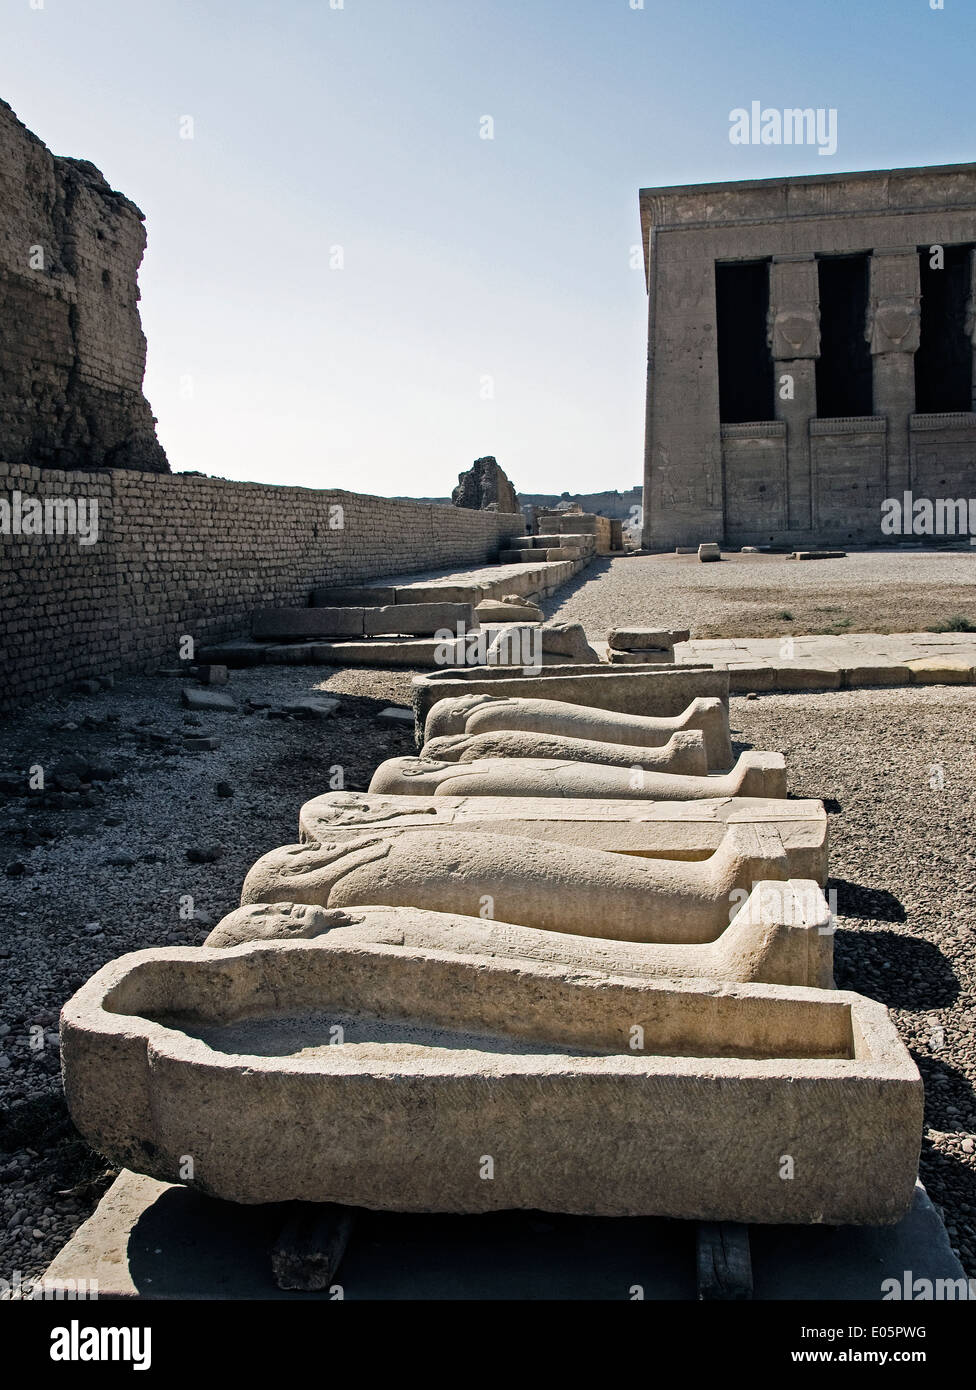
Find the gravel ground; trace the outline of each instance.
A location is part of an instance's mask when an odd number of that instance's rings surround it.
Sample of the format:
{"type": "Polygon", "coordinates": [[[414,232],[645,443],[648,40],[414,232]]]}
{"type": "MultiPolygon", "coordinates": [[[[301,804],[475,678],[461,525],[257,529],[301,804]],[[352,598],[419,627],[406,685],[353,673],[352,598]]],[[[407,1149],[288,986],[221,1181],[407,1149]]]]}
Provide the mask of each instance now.
{"type": "MultiPolygon", "coordinates": [[[[0,774],[21,774],[34,763],[46,768],[49,788],[59,760],[78,755],[111,776],[84,788],[28,797],[0,792],[0,904],[8,926],[0,947],[0,1277],[37,1275],[94,1206],[112,1175],[73,1131],[60,1089],[57,1020],[62,1002],[103,963],[127,951],[159,944],[199,944],[213,922],[236,905],[243,876],[260,853],[296,839],[298,806],[329,786],[330,770],[340,765],[348,788],[364,787],[381,759],[412,751],[412,730],[379,726],[374,717],[386,703],[407,703],[410,674],[347,670],[319,680],[305,667],[234,672],[231,688],[243,706],[241,713],[187,715],[180,707],[178,679],[132,678],[97,696],[45,701],[0,726],[0,774]],[[343,696],[342,710],[333,720],[305,722],[244,712],[246,699],[282,700],[307,693],[312,686],[343,696]],[[182,734],[218,733],[219,751],[187,754],[182,734]],[[215,862],[190,863],[186,850],[221,845],[215,862]]],[[[921,1171],[934,1200],[944,1208],[953,1246],[976,1277],[976,973],[974,969],[976,866],[972,769],[976,690],[928,688],[735,699],[732,722],[742,742],[787,754],[793,795],[824,797],[833,811],[832,885],[838,894],[837,982],[888,1003],[925,1076],[928,1117],[921,1171]]]]}
{"type": "Polygon", "coordinates": [[[155,945],[199,944],[215,921],[238,905],[242,880],[254,861],[272,847],[298,840],[298,808],[308,797],[329,789],[340,766],[347,789],[365,788],[378,760],[414,751],[412,723],[401,729],[376,724],[375,714],[389,703],[409,703],[409,673],[343,672],[321,678],[306,668],[263,668],[232,673],[232,686],[243,712],[189,715],[181,707],[179,678],[134,678],[96,696],[45,701],[0,724],[0,785],[40,764],[50,790],[58,764],[79,756],[110,776],[87,791],[50,791],[30,798],[0,792],[0,909],[6,928],[0,941],[0,1278],[37,1276],[94,1206],[113,1175],[84,1143],[70,1124],[61,1090],[57,1029],[61,1005],[99,966],[126,952],[155,945]],[[304,695],[314,686],[344,697],[336,718],[311,722],[244,712],[247,698],[279,701],[304,695]],[[183,733],[219,735],[218,751],[187,753],[183,733]],[[216,862],[189,863],[186,850],[221,846],[216,862]]]}
{"type": "Polygon", "coordinates": [[[931,1198],[943,1209],[951,1243],[971,1278],[976,1276],[976,913],[976,794],[973,777],[976,688],[930,687],[926,689],[871,690],[732,698],[733,740],[786,754],[791,796],[823,798],[831,815],[830,888],[836,891],[835,977],[838,987],[854,989],[887,1005],[924,1078],[926,1097],[926,1123],[920,1169],[931,1198]]]}
{"type": "Polygon", "coordinates": [[[692,639],[848,632],[920,632],[960,614],[976,624],[976,551],[852,552],[843,559],[796,563],[784,555],[725,555],[719,563],[701,564],[696,556],[654,555],[596,559],[575,581],[543,604],[545,616],[582,623],[591,638],[603,639],[615,624],[690,629],[692,639]]]}

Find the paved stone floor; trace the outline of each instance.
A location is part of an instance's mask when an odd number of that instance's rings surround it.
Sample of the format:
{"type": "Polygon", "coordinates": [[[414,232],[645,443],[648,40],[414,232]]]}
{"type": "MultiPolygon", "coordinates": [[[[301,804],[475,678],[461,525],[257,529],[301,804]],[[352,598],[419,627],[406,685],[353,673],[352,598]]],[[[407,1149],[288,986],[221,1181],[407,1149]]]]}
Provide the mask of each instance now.
{"type": "Polygon", "coordinates": [[[976,633],[941,633],[916,632],[891,634],[855,633],[847,635],[809,635],[796,637],[713,639],[694,640],[678,644],[675,649],[678,661],[708,660],[735,663],[750,660],[774,661],[784,659],[789,649],[799,656],[828,664],[849,665],[854,657],[865,657],[901,662],[940,655],[967,659],[976,665],[976,633]]]}
{"type": "Polygon", "coordinates": [[[841,559],[799,562],[784,555],[724,553],[719,563],[701,564],[696,557],[665,554],[595,558],[590,567],[543,604],[546,617],[582,623],[591,639],[605,639],[610,627],[638,625],[690,630],[693,639],[819,635],[920,632],[962,617],[976,626],[976,547],[962,550],[895,550],[853,551],[841,559]]]}
{"type": "Polygon", "coordinates": [[[973,684],[976,680],[976,633],[931,633],[894,634],[861,633],[842,635],[688,641],[675,646],[676,662],[702,662],[728,666],[732,691],[740,691],[760,680],[764,689],[821,688],[921,684],[973,684]]]}
{"type": "MultiPolygon", "coordinates": [[[[976,684],[976,633],[932,633],[854,633],[847,635],[692,640],[674,646],[676,663],[700,663],[729,668],[731,692],[809,690],[884,686],[976,684]]],[[[589,641],[603,660],[607,660],[607,642],[589,633],[589,641]]],[[[627,670],[626,664],[613,669],[627,670]]]]}

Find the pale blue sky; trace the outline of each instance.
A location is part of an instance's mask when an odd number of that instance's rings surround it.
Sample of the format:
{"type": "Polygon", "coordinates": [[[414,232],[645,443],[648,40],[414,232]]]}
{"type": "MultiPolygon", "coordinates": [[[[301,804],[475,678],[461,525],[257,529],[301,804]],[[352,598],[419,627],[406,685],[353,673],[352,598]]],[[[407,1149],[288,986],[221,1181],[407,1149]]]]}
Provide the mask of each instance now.
{"type": "Polygon", "coordinates": [[[143,323],[150,343],[146,386],[172,466],[234,478],[344,487],[383,494],[445,495],[475,456],[493,452],[524,492],[626,488],[641,480],[646,296],[630,250],[639,243],[638,188],[644,186],[973,160],[975,0],[847,0],[643,0],[460,0],[270,0],[0,0],[0,95],[55,152],[88,158],[146,212],[150,244],[141,274],[143,323]],[[837,107],[837,155],[821,158],[815,147],[733,146],[728,113],[755,100],[772,107],[837,107]],[[342,246],[344,269],[329,270],[330,247],[342,246]],[[180,118],[193,116],[194,139],[180,139],[180,118]],[[478,138],[484,115],[494,119],[495,139],[478,138]]]}

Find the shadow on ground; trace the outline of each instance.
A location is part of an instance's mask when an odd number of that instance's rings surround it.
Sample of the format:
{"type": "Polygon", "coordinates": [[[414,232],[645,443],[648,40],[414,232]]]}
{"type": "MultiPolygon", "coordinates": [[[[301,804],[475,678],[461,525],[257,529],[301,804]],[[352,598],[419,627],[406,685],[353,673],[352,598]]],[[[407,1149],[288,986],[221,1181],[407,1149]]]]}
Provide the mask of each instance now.
{"type": "Polygon", "coordinates": [[[855,990],[896,1009],[923,1011],[946,1007],[954,1003],[960,992],[959,982],[948,961],[936,947],[921,938],[888,931],[856,931],[840,929],[835,932],[835,979],[838,988],[855,990]]]}

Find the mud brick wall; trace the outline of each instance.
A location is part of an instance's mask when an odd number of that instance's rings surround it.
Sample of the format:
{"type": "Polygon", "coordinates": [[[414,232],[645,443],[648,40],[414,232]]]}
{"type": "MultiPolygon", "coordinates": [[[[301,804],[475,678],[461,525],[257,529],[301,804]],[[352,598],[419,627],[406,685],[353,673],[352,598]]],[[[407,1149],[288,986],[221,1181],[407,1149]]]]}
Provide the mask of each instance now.
{"type": "Polygon", "coordinates": [[[0,497],[8,502],[15,491],[39,500],[80,495],[98,502],[98,525],[102,541],[82,546],[75,535],[20,536],[0,533],[0,708],[7,709],[15,702],[35,697],[73,680],[116,669],[118,651],[116,577],[111,547],[103,542],[113,526],[111,474],[67,474],[58,470],[0,465],[0,497]]]}
{"type": "Polygon", "coordinates": [[[123,195],[112,190],[96,167],[86,161],[56,157],[17,118],[7,104],[0,101],[0,460],[61,469],[120,467],[166,471],[169,463],[155,436],[155,422],[142,390],[147,348],[138,313],[137,272],[147,243],[142,212],[123,195]]]}
{"type": "Polygon", "coordinates": [[[160,661],[176,662],[179,639],[188,633],[199,643],[246,633],[254,608],[306,604],[311,588],[421,570],[478,564],[495,558],[510,536],[525,532],[522,516],[366,496],[342,490],[314,490],[243,483],[203,477],[128,471],[70,473],[0,463],[0,498],[9,502],[15,489],[31,498],[79,497],[98,501],[98,542],[84,547],[75,536],[0,536],[0,711],[84,677],[154,669],[160,661]]]}

